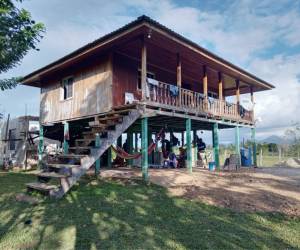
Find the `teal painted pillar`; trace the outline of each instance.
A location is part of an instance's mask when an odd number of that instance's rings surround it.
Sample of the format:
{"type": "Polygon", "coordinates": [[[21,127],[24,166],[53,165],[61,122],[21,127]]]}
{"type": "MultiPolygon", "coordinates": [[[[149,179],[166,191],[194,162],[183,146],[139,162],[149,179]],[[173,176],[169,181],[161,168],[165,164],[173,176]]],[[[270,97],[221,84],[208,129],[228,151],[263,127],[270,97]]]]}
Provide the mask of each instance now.
{"type": "Polygon", "coordinates": [[[110,146],[107,151],[107,167],[110,168],[112,167],[112,150],[110,146]]]}
{"type": "MultiPolygon", "coordinates": [[[[98,158],[95,163],[95,175],[98,176],[100,169],[100,158],[98,158]]],[[[97,148],[101,147],[100,146],[101,141],[100,143],[100,137],[99,133],[96,133],[95,142],[95,147],[97,148]]]]}
{"type": "Polygon", "coordinates": [[[218,123],[214,123],[213,126],[213,132],[212,130],[213,138],[213,146],[214,158],[217,170],[218,169],[220,169],[220,165],[219,152],[219,134],[218,123]]]}
{"type": "Polygon", "coordinates": [[[191,147],[192,149],[191,136],[191,119],[189,118],[187,119],[186,120],[186,145],[187,157],[187,167],[189,172],[192,173],[192,152],[191,147]]]}
{"type": "Polygon", "coordinates": [[[146,117],[144,118],[142,118],[142,125],[141,123],[142,129],[141,127],[142,133],[142,139],[141,143],[142,151],[142,175],[144,180],[147,181],[149,180],[148,171],[148,118],[146,117]]]}
{"type": "Polygon", "coordinates": [[[237,156],[238,156],[240,165],[241,165],[240,149],[240,131],[239,126],[236,126],[235,129],[235,148],[237,156]]]}
{"type": "Polygon", "coordinates": [[[251,129],[251,133],[252,147],[253,161],[253,165],[256,166],[257,166],[257,155],[256,140],[256,128],[254,127],[252,128],[251,129]]]}
{"type": "Polygon", "coordinates": [[[38,153],[38,166],[40,170],[42,167],[42,163],[44,148],[44,129],[42,124],[40,124],[39,135],[38,153]]]}
{"type": "Polygon", "coordinates": [[[64,124],[64,135],[63,150],[64,154],[68,154],[69,146],[68,139],[69,141],[69,124],[70,123],[66,122],[64,124]]]}
{"type": "MultiPolygon", "coordinates": [[[[127,140],[129,152],[127,153],[132,154],[133,154],[133,134],[132,132],[128,132],[127,135],[127,140]]],[[[132,158],[131,160],[130,158],[128,161],[128,164],[132,166],[133,162],[132,158]]]]}

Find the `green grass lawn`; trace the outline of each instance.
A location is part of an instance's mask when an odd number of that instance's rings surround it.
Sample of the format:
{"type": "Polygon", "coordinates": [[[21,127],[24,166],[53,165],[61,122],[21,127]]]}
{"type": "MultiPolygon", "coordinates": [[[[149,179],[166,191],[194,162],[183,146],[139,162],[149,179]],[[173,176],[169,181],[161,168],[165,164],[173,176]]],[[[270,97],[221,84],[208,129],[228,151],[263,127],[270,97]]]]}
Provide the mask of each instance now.
{"type": "Polygon", "coordinates": [[[170,197],[164,188],[153,185],[148,186],[141,183],[130,183],[125,185],[114,181],[99,181],[86,178],[64,198],[58,201],[47,199],[35,206],[15,201],[15,195],[25,190],[24,183],[34,180],[33,175],[22,173],[0,173],[0,249],[133,249],[272,249],[300,249],[300,219],[289,218],[280,214],[264,213],[238,213],[225,209],[207,205],[200,202],[170,197]],[[32,225],[23,225],[27,219],[32,219],[32,225]]]}

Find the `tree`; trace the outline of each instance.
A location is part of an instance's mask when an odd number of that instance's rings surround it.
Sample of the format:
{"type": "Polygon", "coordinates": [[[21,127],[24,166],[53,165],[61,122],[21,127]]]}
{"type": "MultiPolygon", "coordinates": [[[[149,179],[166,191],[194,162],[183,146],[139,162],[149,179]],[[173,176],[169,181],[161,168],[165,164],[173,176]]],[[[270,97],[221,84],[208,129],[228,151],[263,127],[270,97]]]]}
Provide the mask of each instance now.
{"type": "MultiPolygon", "coordinates": [[[[42,35],[45,31],[44,25],[41,23],[36,23],[31,17],[30,13],[23,9],[18,9],[14,4],[12,0],[0,0],[0,74],[6,72],[10,69],[18,65],[23,57],[25,56],[30,49],[39,50],[36,45],[42,37],[42,35]]],[[[21,78],[19,77],[15,77],[13,78],[0,80],[0,89],[3,90],[12,88],[17,85],[21,78]]],[[[24,0],[14,0],[17,2],[21,2],[24,0]]]]}

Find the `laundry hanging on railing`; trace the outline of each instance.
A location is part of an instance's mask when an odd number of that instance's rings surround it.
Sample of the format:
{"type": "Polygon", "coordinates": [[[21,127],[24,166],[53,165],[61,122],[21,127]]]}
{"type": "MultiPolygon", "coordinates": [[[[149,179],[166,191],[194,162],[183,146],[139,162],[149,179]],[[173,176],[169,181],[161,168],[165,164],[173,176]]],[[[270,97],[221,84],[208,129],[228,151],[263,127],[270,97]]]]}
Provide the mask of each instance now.
{"type": "Polygon", "coordinates": [[[159,81],[156,80],[151,78],[147,78],[148,85],[149,84],[150,84],[154,86],[159,86],[159,81]]]}
{"type": "Polygon", "coordinates": [[[179,94],[179,90],[178,86],[172,85],[170,85],[170,95],[174,97],[177,97],[179,94]]]}

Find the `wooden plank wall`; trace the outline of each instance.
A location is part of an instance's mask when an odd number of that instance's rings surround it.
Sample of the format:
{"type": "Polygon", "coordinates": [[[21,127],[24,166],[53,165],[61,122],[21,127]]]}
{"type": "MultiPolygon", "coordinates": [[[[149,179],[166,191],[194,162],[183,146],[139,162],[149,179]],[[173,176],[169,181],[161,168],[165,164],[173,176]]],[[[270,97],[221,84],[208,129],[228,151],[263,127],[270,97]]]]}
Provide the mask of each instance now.
{"type": "Polygon", "coordinates": [[[47,123],[60,121],[82,117],[109,111],[112,106],[112,63],[109,58],[109,56],[106,56],[99,59],[99,58],[92,63],[76,67],[72,70],[65,71],[54,79],[45,81],[45,87],[41,89],[40,114],[40,119],[42,123],[47,123]],[[66,100],[61,100],[61,79],[70,75],[74,76],[73,98],[66,100]]]}

